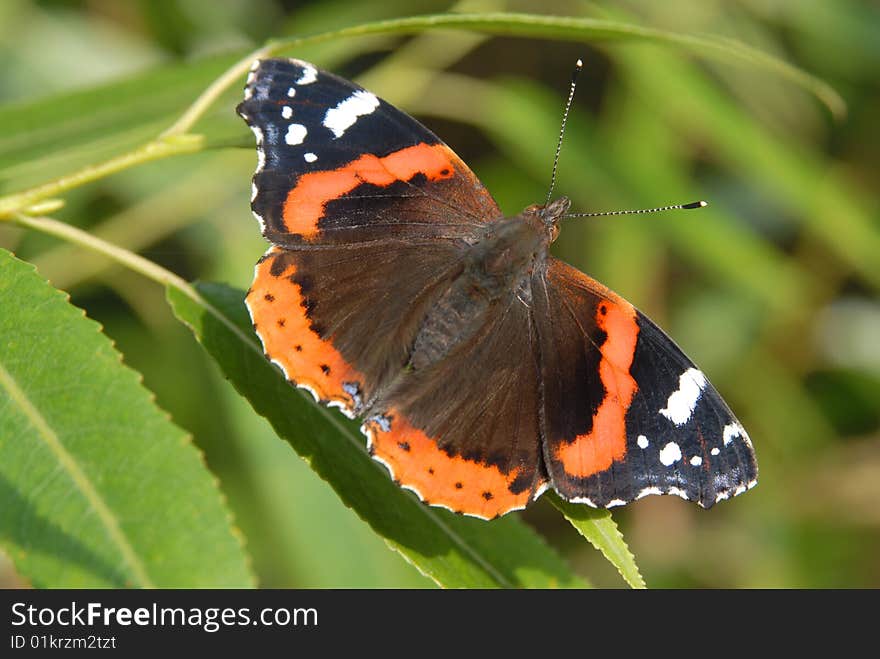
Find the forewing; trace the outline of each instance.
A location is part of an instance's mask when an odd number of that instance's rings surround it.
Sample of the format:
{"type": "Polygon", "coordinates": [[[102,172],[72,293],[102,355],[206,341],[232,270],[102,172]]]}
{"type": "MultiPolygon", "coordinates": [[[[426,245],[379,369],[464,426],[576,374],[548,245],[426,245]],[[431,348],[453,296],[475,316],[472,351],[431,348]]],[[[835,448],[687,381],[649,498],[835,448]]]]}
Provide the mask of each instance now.
{"type": "Polygon", "coordinates": [[[245,100],[236,108],[257,136],[258,167],[253,180],[252,211],[261,224],[265,237],[277,245],[322,244],[399,240],[469,239],[486,223],[499,218],[501,214],[490,194],[455,153],[422,124],[355,84],[295,59],[267,59],[256,62],[246,82],[245,100]]]}

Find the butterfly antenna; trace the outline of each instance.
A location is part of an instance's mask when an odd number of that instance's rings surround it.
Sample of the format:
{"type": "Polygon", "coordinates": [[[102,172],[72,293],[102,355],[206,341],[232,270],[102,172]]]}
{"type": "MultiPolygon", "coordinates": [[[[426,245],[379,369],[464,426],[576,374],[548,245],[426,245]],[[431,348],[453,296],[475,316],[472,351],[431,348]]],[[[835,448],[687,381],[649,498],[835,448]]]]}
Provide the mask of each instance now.
{"type": "Polygon", "coordinates": [[[583,67],[582,59],[578,59],[574,70],[572,73],[569,93],[565,107],[553,164],[550,185],[545,203],[545,205],[549,204],[551,196],[555,186],[559,158],[564,134],[567,121],[575,92],[577,77],[583,67]]]}
{"type": "Polygon", "coordinates": [[[569,218],[580,217],[590,217],[637,214],[643,214],[659,212],[678,209],[694,209],[706,207],[708,203],[702,200],[685,204],[679,204],[660,207],[647,209],[633,210],[624,210],[601,212],[596,212],[567,214],[563,217],[569,218]]]}

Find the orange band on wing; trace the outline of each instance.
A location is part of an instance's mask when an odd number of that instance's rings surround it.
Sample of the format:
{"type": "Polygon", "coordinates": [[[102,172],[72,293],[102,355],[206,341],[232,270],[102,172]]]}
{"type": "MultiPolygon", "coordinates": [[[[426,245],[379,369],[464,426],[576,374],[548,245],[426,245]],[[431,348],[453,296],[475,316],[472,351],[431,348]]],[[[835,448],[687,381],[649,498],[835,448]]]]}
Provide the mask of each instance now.
{"type": "Polygon", "coordinates": [[[261,338],[266,355],[281,366],[289,379],[312,390],[321,401],[338,401],[351,411],[356,403],[343,387],[344,382],[363,382],[363,376],[346,362],[330,341],[323,339],[311,329],[300,288],[290,278],[297,270],[292,262],[282,274],[272,275],[271,270],[274,259],[270,256],[257,265],[254,281],[246,300],[257,333],[261,338]]]}
{"type": "Polygon", "coordinates": [[[561,462],[566,473],[578,477],[586,477],[608,469],[614,460],[622,460],[627,451],[625,417],[633,397],[639,387],[629,372],[633,359],[639,331],[634,308],[622,300],[615,302],[602,300],[597,307],[596,321],[607,337],[600,349],[602,356],[599,366],[599,375],[606,392],[605,397],[593,417],[591,431],[577,436],[573,442],[560,444],[555,452],[555,458],[561,462]]]}
{"type": "Polygon", "coordinates": [[[427,145],[423,143],[405,148],[381,158],[371,154],[367,154],[335,170],[305,173],[299,178],[295,187],[290,191],[284,204],[283,219],[287,231],[308,238],[318,233],[318,223],[324,215],[326,203],[342,196],[364,183],[385,187],[397,181],[408,181],[420,173],[432,181],[450,178],[455,174],[451,152],[444,144],[427,145]]]}
{"type": "Polygon", "coordinates": [[[377,421],[369,421],[365,424],[370,436],[373,455],[387,466],[401,486],[415,490],[422,500],[429,504],[448,507],[454,511],[489,519],[526,506],[534,492],[532,487],[516,494],[509,488],[520,473],[518,469],[505,474],[496,467],[465,459],[459,456],[451,457],[423,432],[413,427],[393,408],[387,414],[391,424],[390,430],[383,430],[377,421]]]}

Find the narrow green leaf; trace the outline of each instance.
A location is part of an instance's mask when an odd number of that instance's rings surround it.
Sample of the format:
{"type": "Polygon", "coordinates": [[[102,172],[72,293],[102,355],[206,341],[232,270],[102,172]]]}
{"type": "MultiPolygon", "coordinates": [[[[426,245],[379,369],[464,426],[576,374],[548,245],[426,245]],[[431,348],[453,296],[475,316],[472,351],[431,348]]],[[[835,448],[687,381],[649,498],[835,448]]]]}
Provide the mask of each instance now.
{"type": "Polygon", "coordinates": [[[238,587],[253,585],[247,561],[215,482],[186,435],[158,409],[136,373],[122,364],[121,357],[96,324],[68,302],[65,294],[51,287],[32,267],[0,249],[0,513],[0,544],[23,577],[36,587],[238,587]]]}
{"type": "Polygon", "coordinates": [[[299,46],[347,37],[381,33],[416,33],[431,29],[454,28],[488,34],[589,42],[612,40],[651,41],[684,48],[697,55],[725,62],[744,62],[775,74],[813,94],[838,118],[846,114],[846,103],[838,93],[827,83],[784,61],[736,40],[715,35],[699,35],[679,33],[624,22],[589,18],[500,12],[496,13],[456,13],[409,17],[368,23],[308,37],[276,41],[272,45],[274,51],[288,50],[299,46]]]}
{"type": "Polygon", "coordinates": [[[613,564],[626,582],[633,588],[644,589],[646,585],[639,571],[634,558],[609,511],[592,508],[588,506],[565,502],[553,492],[547,494],[552,504],[565,516],[575,529],[613,564]]]}
{"type": "Polygon", "coordinates": [[[289,385],[280,372],[265,359],[251,327],[243,301],[244,293],[220,284],[202,284],[197,287],[202,300],[170,286],[166,292],[177,316],[188,325],[234,386],[247,398],[257,413],[267,418],[281,438],[285,439],[361,518],[425,575],[444,587],[576,587],[585,585],[544,541],[512,514],[490,522],[459,516],[442,509],[425,506],[392,482],[384,468],[368,457],[357,423],[348,420],[334,410],[315,405],[307,395],[289,385]]]}
{"type": "MultiPolygon", "coordinates": [[[[94,88],[61,94],[25,103],[0,106],[0,190],[16,190],[135,149],[155,136],[192,102],[198,92],[226,69],[236,59],[231,54],[159,68],[94,88]]],[[[230,112],[229,123],[234,120],[230,112]]]]}

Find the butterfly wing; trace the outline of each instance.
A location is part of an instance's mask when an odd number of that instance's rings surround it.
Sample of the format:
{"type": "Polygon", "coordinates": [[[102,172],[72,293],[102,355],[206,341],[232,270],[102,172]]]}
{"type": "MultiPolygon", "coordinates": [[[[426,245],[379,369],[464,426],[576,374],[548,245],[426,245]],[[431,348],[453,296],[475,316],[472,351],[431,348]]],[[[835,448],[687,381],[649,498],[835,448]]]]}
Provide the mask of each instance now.
{"type": "Polygon", "coordinates": [[[707,506],[754,485],[757,470],[749,438],[704,376],[660,330],[623,300],[578,271],[552,259],[533,279],[529,298],[513,293],[494,301],[498,308],[471,313],[435,315],[461,278],[467,250],[501,214],[494,200],[460,159],[424,126],[356,85],[299,60],[258,61],[250,75],[239,112],[257,136],[259,163],[254,178],[252,209],[273,246],[259,262],[246,301],[266,353],[293,382],[351,416],[363,415],[372,455],[387,465],[397,480],[430,503],[487,519],[524,506],[551,483],[565,499],[612,507],[654,492],[678,494],[707,506]],[[417,352],[413,348],[433,322],[443,338],[442,323],[469,318],[477,323],[465,340],[450,341],[448,355],[414,365],[411,355],[443,352],[443,341],[417,352]],[[476,370],[475,364],[492,365],[488,372],[476,370]]]}
{"type": "Polygon", "coordinates": [[[524,507],[545,488],[546,479],[541,462],[539,369],[536,336],[528,308],[513,294],[496,301],[480,317],[484,319],[466,339],[454,345],[448,354],[423,367],[415,362],[379,401],[381,411],[365,420],[372,455],[385,464],[399,484],[416,492],[422,501],[481,518],[492,518],[524,507]]]}
{"type": "Polygon", "coordinates": [[[544,402],[544,462],[553,486],[563,498],[602,507],[621,505],[650,494],[675,494],[708,508],[718,501],[745,491],[756,483],[757,469],[751,440],[712,385],[666,334],[627,302],[585,274],[557,260],[549,258],[546,270],[534,277],[534,313],[540,337],[544,402]]]}
{"type": "Polygon", "coordinates": [[[408,240],[417,241],[468,239],[484,224],[501,217],[498,206],[470,169],[438,138],[416,120],[357,85],[297,59],[268,59],[255,62],[245,89],[245,99],[236,109],[256,135],[259,161],[253,180],[252,211],[262,226],[265,237],[276,245],[326,244],[341,245],[355,242],[408,240]]]}
{"type": "Polygon", "coordinates": [[[257,136],[258,167],[253,179],[252,210],[273,246],[258,264],[246,301],[266,355],[283,369],[290,381],[311,391],[318,400],[338,406],[349,415],[359,414],[378,391],[402,369],[418,323],[426,308],[459,271],[462,252],[484,226],[502,216],[496,204],[471,171],[446,145],[417,121],[353,83],[298,60],[268,59],[254,63],[238,111],[257,136]]]}

